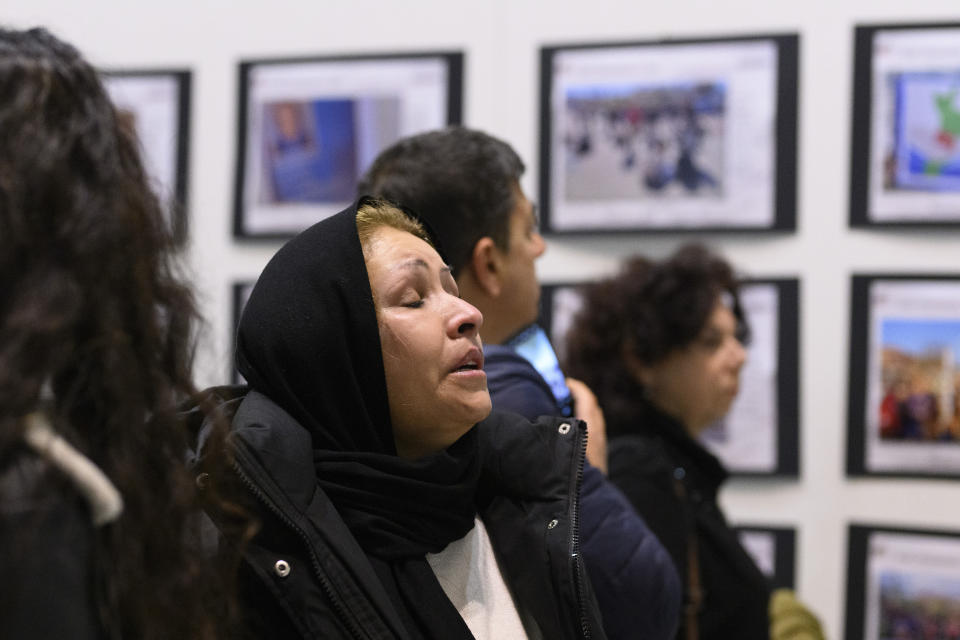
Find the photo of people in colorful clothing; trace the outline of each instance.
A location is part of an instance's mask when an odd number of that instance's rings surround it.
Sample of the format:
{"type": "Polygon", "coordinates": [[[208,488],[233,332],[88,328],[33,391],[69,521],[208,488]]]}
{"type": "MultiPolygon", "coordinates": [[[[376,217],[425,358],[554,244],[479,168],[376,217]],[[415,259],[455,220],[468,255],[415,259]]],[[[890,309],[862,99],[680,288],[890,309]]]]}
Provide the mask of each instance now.
{"type": "Polygon", "coordinates": [[[930,575],[897,571],[885,571],[879,576],[880,604],[879,637],[884,640],[960,640],[960,581],[956,576],[930,575]]]}
{"type": "Polygon", "coordinates": [[[882,321],[881,377],[883,385],[883,394],[879,409],[880,438],[887,440],[937,441],[960,441],[960,369],[956,358],[960,355],[960,321],[947,319],[907,319],[889,318],[882,321]]]}

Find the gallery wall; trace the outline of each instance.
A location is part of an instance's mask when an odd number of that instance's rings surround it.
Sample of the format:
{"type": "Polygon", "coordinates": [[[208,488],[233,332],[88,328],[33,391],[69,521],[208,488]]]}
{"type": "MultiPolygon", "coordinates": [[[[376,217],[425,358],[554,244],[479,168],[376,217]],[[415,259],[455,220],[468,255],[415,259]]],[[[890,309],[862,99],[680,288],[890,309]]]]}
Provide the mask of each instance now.
{"type": "Polygon", "coordinates": [[[852,230],[848,226],[853,34],[854,24],[945,21],[960,19],[955,0],[810,0],[798,3],[738,0],[683,0],[672,3],[558,0],[550,3],[516,0],[475,3],[441,0],[323,2],[190,0],[149,3],[89,0],[81,5],[54,0],[34,0],[3,6],[2,21],[10,27],[45,25],[80,48],[96,64],[105,68],[188,68],[193,74],[186,268],[194,283],[208,324],[196,369],[200,385],[220,383],[228,379],[233,282],[253,279],[279,245],[276,241],[237,241],[232,235],[232,195],[236,157],[237,79],[240,60],[274,57],[430,50],[462,50],[465,55],[464,122],[510,141],[528,163],[523,185],[529,195],[537,194],[539,134],[539,47],[566,43],[794,32],[800,34],[797,231],[760,234],[647,234],[548,237],[549,248],[537,268],[546,283],[579,281],[612,272],[620,259],[637,252],[663,257],[683,241],[700,238],[720,250],[745,274],[759,278],[799,278],[800,470],[798,479],[735,479],[723,493],[723,502],[732,521],[792,527],[797,530],[796,585],[801,597],[821,616],[831,639],[843,636],[848,526],[852,522],[960,530],[960,481],[847,477],[845,473],[851,274],[863,272],[959,272],[960,230],[852,230]]]}

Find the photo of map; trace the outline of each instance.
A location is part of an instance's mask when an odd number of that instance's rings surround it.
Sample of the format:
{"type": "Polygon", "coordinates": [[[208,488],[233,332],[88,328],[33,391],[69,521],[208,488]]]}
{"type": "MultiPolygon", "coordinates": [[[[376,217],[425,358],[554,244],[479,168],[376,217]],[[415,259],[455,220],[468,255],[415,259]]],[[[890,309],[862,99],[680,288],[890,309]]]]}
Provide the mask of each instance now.
{"type": "Polygon", "coordinates": [[[892,73],[890,79],[895,88],[894,150],[888,170],[888,187],[894,189],[941,191],[960,191],[960,71],[953,73],[929,72],[892,73]]]}

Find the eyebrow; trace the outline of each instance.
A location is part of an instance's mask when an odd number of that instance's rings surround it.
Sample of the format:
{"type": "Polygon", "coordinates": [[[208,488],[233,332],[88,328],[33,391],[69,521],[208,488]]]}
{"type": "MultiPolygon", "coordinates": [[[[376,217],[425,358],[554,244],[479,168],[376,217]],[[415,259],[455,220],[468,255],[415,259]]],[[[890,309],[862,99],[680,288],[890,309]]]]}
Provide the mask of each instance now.
{"type": "MultiPolygon", "coordinates": [[[[392,270],[403,269],[407,271],[412,271],[419,270],[430,271],[430,266],[427,261],[420,258],[410,258],[409,260],[405,260],[399,264],[394,266],[392,270]]],[[[453,271],[447,263],[440,268],[440,274],[446,273],[453,277],[453,271]]]]}
{"type": "MultiPolygon", "coordinates": [[[[427,262],[419,258],[412,258],[394,266],[394,269],[424,269],[429,271],[430,267],[427,262]]],[[[444,264],[440,271],[442,273],[452,273],[452,268],[448,265],[444,264]]]]}

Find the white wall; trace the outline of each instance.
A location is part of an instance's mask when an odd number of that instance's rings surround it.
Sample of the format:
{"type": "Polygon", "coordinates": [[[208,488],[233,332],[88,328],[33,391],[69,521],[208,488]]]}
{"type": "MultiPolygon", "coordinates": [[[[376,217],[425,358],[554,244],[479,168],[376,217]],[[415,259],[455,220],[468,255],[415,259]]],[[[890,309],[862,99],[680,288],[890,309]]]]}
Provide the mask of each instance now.
{"type": "MultiPolygon", "coordinates": [[[[79,47],[95,64],[106,67],[190,67],[194,73],[190,190],[191,266],[210,327],[197,374],[202,385],[225,379],[231,315],[230,282],[255,278],[278,243],[236,243],[231,236],[231,199],[235,152],[237,61],[245,58],[332,53],[455,48],[466,52],[465,123],[507,139],[529,163],[524,185],[530,195],[536,194],[538,119],[538,46],[570,42],[788,31],[801,33],[798,232],[768,237],[728,235],[710,238],[738,267],[758,276],[793,275],[801,277],[801,480],[797,482],[734,481],[723,497],[732,519],[788,524],[798,526],[798,586],[801,596],[823,617],[830,638],[842,636],[846,525],[851,519],[960,529],[960,484],[930,481],[846,480],[844,466],[850,273],[854,271],[957,271],[957,232],[851,231],[847,226],[852,30],[855,23],[958,19],[956,0],[810,0],[790,3],[765,0],[677,0],[673,2],[488,0],[484,3],[436,0],[330,2],[175,0],[159,2],[23,0],[3,7],[2,21],[15,28],[43,24],[79,47]]],[[[619,258],[641,251],[663,256],[685,237],[637,236],[554,240],[538,268],[543,281],[581,279],[612,270],[619,258]]]]}

